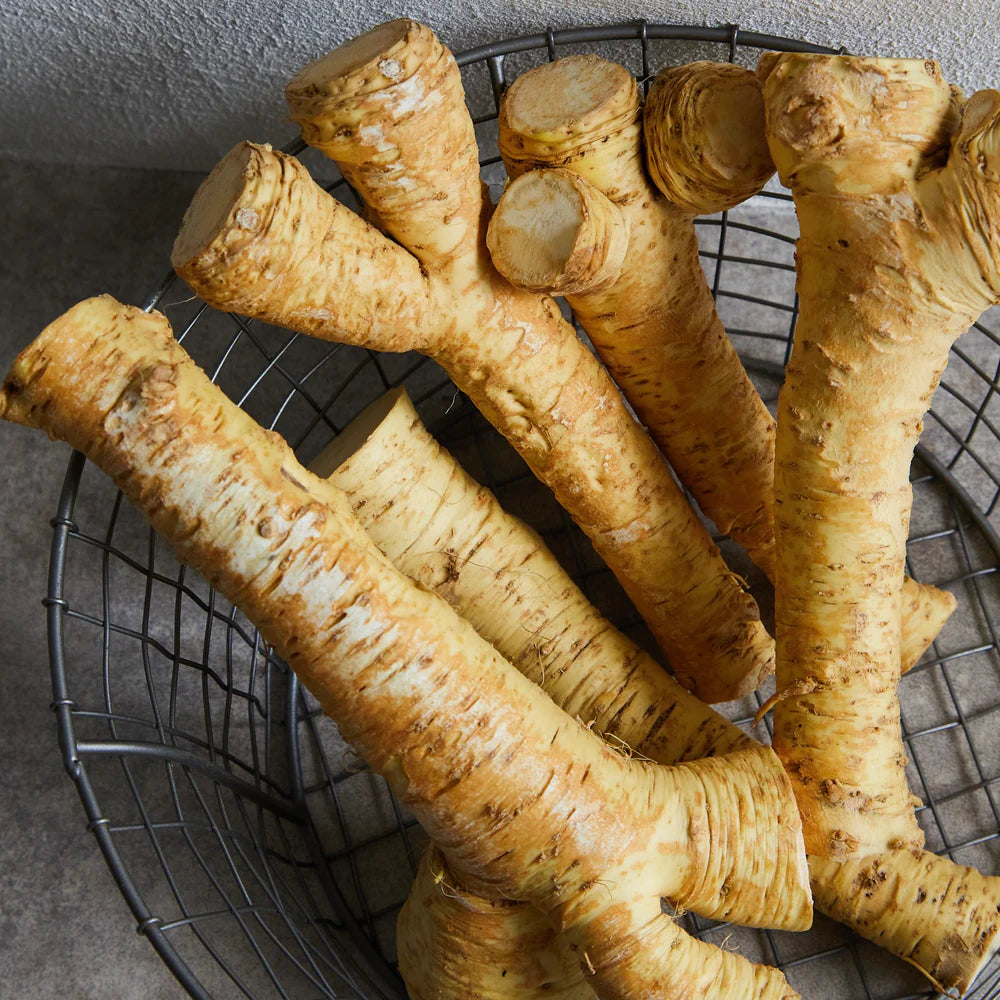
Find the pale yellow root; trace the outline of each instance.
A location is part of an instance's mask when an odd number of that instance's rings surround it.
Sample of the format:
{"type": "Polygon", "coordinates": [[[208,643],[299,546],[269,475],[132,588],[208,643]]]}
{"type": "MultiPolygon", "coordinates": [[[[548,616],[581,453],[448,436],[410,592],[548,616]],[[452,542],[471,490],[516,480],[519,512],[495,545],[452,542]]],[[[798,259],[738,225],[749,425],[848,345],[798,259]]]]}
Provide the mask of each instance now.
{"type": "Polygon", "coordinates": [[[820,908],[920,967],[942,989],[964,992],[1000,941],[1000,878],[985,877],[925,852],[905,775],[897,693],[900,665],[903,562],[911,499],[908,472],[923,415],[946,364],[950,345],[1000,294],[1000,93],[980,92],[963,105],[933,62],[771,54],[761,61],[769,140],[782,180],[793,189],[802,232],[797,253],[801,309],[793,353],[779,401],[776,477],[778,523],[778,689],[774,741],[796,788],[820,908]]]}
{"type": "MultiPolygon", "coordinates": [[[[171,336],[165,317],[122,305],[106,295],[80,304],[47,328],[18,358],[0,390],[0,415],[68,441],[102,467],[188,562],[243,611],[331,715],[343,734],[424,826],[464,882],[480,893],[529,900],[560,926],[577,952],[614,954],[614,963],[596,962],[592,983],[601,998],[636,996],[635,969],[683,991],[688,952],[705,949],[681,934],[672,951],[636,954],[659,898],[685,890],[705,894],[701,873],[717,876],[714,859],[720,849],[733,864],[774,865],[773,899],[788,896],[808,923],[808,892],[801,855],[776,856],[783,824],[771,802],[774,784],[757,755],[746,751],[669,768],[626,760],[560,710],[439,599],[401,576],[367,538],[339,490],[302,467],[279,436],[259,427],[212,385],[171,336]]],[[[722,952],[705,953],[701,964],[732,978],[729,996],[754,998],[788,990],[781,975],[722,952]]]]}
{"type": "Polygon", "coordinates": [[[773,644],[760,621],[756,603],[726,565],[649,438],[629,413],[610,377],[548,298],[514,288],[491,266],[484,239],[489,208],[471,158],[442,156],[427,135],[468,136],[472,126],[461,96],[458,67],[427,28],[397,21],[395,27],[349,44],[332,63],[347,75],[321,83],[322,63],[305,72],[306,109],[295,99],[294,116],[308,122],[307,137],[328,136],[346,171],[354,161],[340,147],[348,141],[359,166],[351,179],[391,234],[406,242],[414,255],[372,229],[319,188],[294,159],[245,144],[206,181],[187,216],[172,257],[176,268],[201,296],[219,308],[248,314],[313,335],[391,350],[415,348],[433,356],[551,489],[614,571],[669,658],[708,701],[729,700],[754,690],[773,667],[773,644]],[[426,237],[409,232],[405,220],[418,211],[430,214],[426,237]],[[255,220],[252,244],[239,220],[255,220]],[[452,82],[431,91],[442,72],[452,82]],[[406,208],[394,217],[397,197],[406,208]]]}
{"type": "MultiPolygon", "coordinates": [[[[616,925],[622,920],[622,909],[604,905],[617,886],[613,876],[594,887],[593,893],[605,895],[605,902],[588,897],[562,916],[562,921],[587,923],[587,944],[578,933],[554,933],[550,922],[530,905],[488,900],[464,890],[433,848],[425,853],[410,895],[399,916],[398,931],[399,966],[412,1000],[457,1000],[480,995],[491,1000],[519,1000],[557,996],[572,1000],[587,1000],[596,988],[600,995],[619,997],[728,997],[748,988],[742,959],[733,965],[733,954],[705,945],[692,948],[687,937],[657,906],[647,902],[629,914],[636,928],[635,952],[630,955],[614,942],[616,925]],[[683,973],[675,974],[676,963],[683,963],[683,973]]],[[[797,997],[775,970],[756,965],[755,997],[797,997]]],[[[732,801],[713,801],[705,814],[737,805],[732,801]]],[[[755,800],[762,812],[774,805],[775,801],[755,800]]],[[[758,852],[773,850],[778,846],[761,843],[758,852]]]]}
{"type": "Polygon", "coordinates": [[[753,979],[748,981],[745,960],[734,953],[688,937],[672,920],[649,906],[643,915],[647,919],[634,936],[635,948],[628,950],[618,949],[611,942],[617,918],[614,914],[593,921],[590,929],[595,944],[581,952],[583,965],[598,996],[610,995],[619,1000],[693,1000],[697,998],[728,998],[740,996],[748,990],[763,1000],[793,1000],[799,996],[777,970],[763,965],[750,965],[753,979]],[[668,977],[661,972],[668,965],[672,971],[668,977]]]}
{"type": "MultiPolygon", "coordinates": [[[[370,404],[309,466],[343,490],[361,524],[393,563],[414,580],[443,597],[513,664],[550,694],[555,703],[630,756],[672,764],[757,744],[678,685],[649,655],[619,632],[591,605],[531,528],[502,509],[492,494],[473,480],[426,430],[403,389],[396,389],[370,404]]],[[[425,855],[398,926],[399,962],[412,997],[466,998],[472,982],[483,996],[523,998],[538,990],[538,996],[592,994],[564,939],[528,904],[480,899],[464,889],[452,874],[436,885],[434,875],[443,863],[425,855]]],[[[726,882],[725,897],[692,895],[671,900],[675,908],[740,921],[753,917],[761,891],[754,874],[736,870],[726,882]]],[[[776,809],[780,815],[795,816],[795,804],[781,774],[775,783],[776,809]]],[[[756,752],[768,759],[773,751],[757,745],[756,752]]],[[[795,848],[791,843],[776,846],[779,854],[795,848]]]]}
{"type": "Polygon", "coordinates": [[[553,938],[549,924],[534,908],[484,900],[452,888],[447,882],[447,870],[434,852],[425,856],[413,892],[400,913],[399,963],[411,1000],[524,1000],[528,997],[591,1000],[599,983],[601,996],[640,1000],[741,997],[749,990],[759,1000],[790,1000],[798,996],[776,970],[753,965],[754,979],[748,982],[743,961],[734,954],[691,939],[663,914],[650,910],[637,947],[630,955],[603,955],[600,924],[593,928],[596,947],[575,950],[560,936],[553,938]],[[666,966],[678,972],[667,977],[657,970],[666,966]]]}
{"type": "Polygon", "coordinates": [[[435,308],[418,260],[318,187],[298,161],[266,146],[243,142],[232,149],[199,188],[187,210],[171,256],[176,270],[206,302],[279,324],[284,320],[300,332],[345,341],[383,351],[399,352],[426,347],[435,308]]]}
{"type": "Polygon", "coordinates": [[[368,206],[376,212],[382,226],[430,270],[439,270],[477,252],[482,201],[477,145],[470,115],[453,113],[466,107],[461,77],[452,55],[428,27],[405,18],[381,25],[308,65],[285,88],[291,116],[300,125],[304,140],[333,159],[368,206]]]}
{"type": "Polygon", "coordinates": [[[986,877],[974,870],[927,851],[901,849],[843,862],[810,858],[816,907],[919,969],[940,991],[964,995],[998,948],[1000,890],[997,877],[986,877]]]}
{"type": "MultiPolygon", "coordinates": [[[[631,403],[698,502],[719,528],[746,546],[752,558],[774,580],[774,422],[742,369],[718,318],[699,264],[693,214],[727,209],[758,191],[774,168],[765,140],[761,88],[749,71],[726,64],[696,63],[666,70],[655,80],[644,110],[647,163],[665,198],[652,191],[639,160],[638,92],[629,73],[614,64],[589,56],[571,57],[529,72],[511,87],[501,111],[500,146],[509,170],[515,177],[527,167],[548,167],[539,174],[577,172],[596,216],[602,190],[607,196],[604,213],[619,207],[633,234],[620,279],[598,296],[567,294],[567,299],[631,403]],[[562,105],[549,96],[562,85],[575,97],[562,105]]],[[[532,170],[509,185],[491,223],[493,259],[516,282],[518,272],[506,262],[541,253],[540,245],[556,235],[547,216],[522,212],[520,186],[539,172],[532,170]]],[[[906,579],[903,670],[916,663],[956,605],[952,594],[906,579]]]]}
{"type": "Polygon", "coordinates": [[[643,110],[643,132],[646,163],[651,181],[672,205],[697,215],[713,214],[735,207],[760,191],[775,170],[766,139],[763,101],[759,82],[752,72],[736,65],[701,61],[664,69],[651,84],[643,110]]]}
{"type": "Polygon", "coordinates": [[[474,996],[483,1000],[510,1000],[535,996],[565,1000],[592,1000],[594,993],[585,983],[578,960],[544,914],[528,904],[480,897],[461,889],[439,852],[433,846],[424,853],[410,894],[399,915],[397,930],[398,964],[411,1000],[463,1000],[474,996]]]}
{"type": "Polygon", "coordinates": [[[505,512],[490,491],[473,480],[425,428],[403,388],[390,391],[368,406],[309,466],[343,491],[360,523],[397,568],[447,601],[517,668],[546,691],[565,712],[644,757],[666,764],[692,760],[757,745],[749,736],[681,687],[647,652],[616,629],[587,599],[535,532],[521,520],[505,512]]]}
{"type": "Polygon", "coordinates": [[[560,167],[581,175],[618,207],[628,224],[630,242],[619,280],[604,291],[566,296],[572,309],[627,398],[679,476],[717,527],[744,545],[756,562],[768,571],[773,561],[773,518],[765,499],[772,494],[773,421],[741,364],[716,312],[700,263],[692,211],[673,205],[648,182],[642,159],[640,95],[635,80],[623,67],[594,56],[572,56],[535,68],[517,79],[504,95],[500,111],[498,144],[509,174],[515,178],[530,170],[560,167]]]}

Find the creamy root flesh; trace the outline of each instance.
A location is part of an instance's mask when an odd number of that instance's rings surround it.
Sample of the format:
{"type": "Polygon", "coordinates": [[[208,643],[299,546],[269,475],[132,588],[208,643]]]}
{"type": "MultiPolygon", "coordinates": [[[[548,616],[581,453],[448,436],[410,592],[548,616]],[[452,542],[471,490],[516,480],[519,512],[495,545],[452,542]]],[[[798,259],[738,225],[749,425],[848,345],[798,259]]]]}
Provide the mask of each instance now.
{"type": "Polygon", "coordinates": [[[580,197],[571,186],[554,182],[543,172],[534,172],[523,176],[515,189],[513,185],[505,194],[505,208],[502,217],[496,220],[501,230],[497,237],[506,240],[515,252],[506,259],[517,262],[517,283],[528,288],[550,287],[561,273],[574,249],[583,220],[580,197]]]}
{"type": "Polygon", "coordinates": [[[213,170],[210,176],[211,182],[200,185],[186,213],[172,252],[171,261],[174,267],[179,267],[202,252],[211,245],[220,231],[229,228],[239,228],[253,233],[261,223],[259,213],[252,208],[241,208],[240,196],[246,184],[246,173],[252,154],[251,148],[246,144],[240,144],[232,149],[213,170]]]}
{"type": "Polygon", "coordinates": [[[559,60],[548,65],[547,81],[551,86],[545,91],[534,92],[511,110],[510,124],[513,129],[529,128],[538,132],[572,130],[579,125],[584,130],[589,119],[602,113],[609,103],[616,101],[620,94],[619,67],[596,56],[586,56],[568,60],[559,60]]]}
{"type": "Polygon", "coordinates": [[[569,170],[549,169],[526,172],[509,184],[489,222],[486,241],[494,265],[513,285],[538,291],[567,295],[601,290],[617,282],[628,249],[629,225],[619,207],[585,179],[569,170]]]}

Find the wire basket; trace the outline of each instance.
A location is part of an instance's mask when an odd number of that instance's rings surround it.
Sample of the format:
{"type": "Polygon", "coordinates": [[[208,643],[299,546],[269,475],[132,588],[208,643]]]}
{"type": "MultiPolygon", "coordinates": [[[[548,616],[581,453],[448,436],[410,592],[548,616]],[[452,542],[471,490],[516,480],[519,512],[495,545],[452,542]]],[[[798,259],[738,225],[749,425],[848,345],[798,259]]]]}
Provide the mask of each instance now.
{"type": "MultiPolygon", "coordinates": [[[[70,461],[55,520],[47,605],[54,702],[63,759],[78,788],[92,830],[139,927],[189,993],[194,997],[401,998],[406,994],[394,969],[396,912],[406,896],[425,837],[380,779],[365,770],[284,664],[269,653],[246,618],[185,568],[104,478],[77,453],[70,461]]],[[[1000,871],[1000,747],[995,737],[1000,710],[1000,540],[996,532],[1000,494],[1000,336],[979,323],[955,348],[913,465],[914,506],[907,568],[914,577],[953,589],[961,607],[932,648],[902,682],[901,701],[911,784],[926,804],[919,814],[930,848],[991,874],[1000,871]]],[[[188,351],[260,423],[279,430],[306,463],[373,398],[404,382],[425,423],[510,510],[535,524],[589,596],[619,627],[649,646],[650,638],[617,583],[561,509],[433,362],[417,355],[384,355],[322,342],[207,309],[169,277],[145,305],[165,310],[188,351]]],[[[796,317],[793,253],[796,225],[790,197],[775,185],[729,214],[698,220],[703,259],[721,315],[765,397],[774,402],[796,317]]],[[[593,48],[625,65],[644,81],[663,66],[708,57],[752,64],[761,49],[832,51],[733,28],[697,28],[641,23],[540,33],[483,47],[459,55],[482,152],[483,177],[499,191],[504,178],[495,143],[496,105],[507,81],[540,61],[593,48]]],[[[781,968],[804,996],[896,1000],[937,996],[917,972],[820,916],[806,935],[716,925],[689,915],[682,919],[690,932],[781,968]]],[[[767,610],[770,591],[762,575],[722,543],[767,610]]],[[[970,996],[1000,998],[1000,964],[992,963],[970,996]]],[[[765,692],[727,707],[747,731],[765,692]]],[[[330,189],[349,204],[353,197],[341,180],[330,189]]]]}

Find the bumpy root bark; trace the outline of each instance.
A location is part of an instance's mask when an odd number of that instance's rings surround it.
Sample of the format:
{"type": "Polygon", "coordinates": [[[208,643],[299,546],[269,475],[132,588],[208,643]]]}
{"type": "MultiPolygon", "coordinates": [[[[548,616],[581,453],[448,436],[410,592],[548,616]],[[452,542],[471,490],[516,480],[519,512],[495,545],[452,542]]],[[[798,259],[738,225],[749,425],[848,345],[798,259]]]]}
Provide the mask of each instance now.
{"type": "Polygon", "coordinates": [[[953,340],[1000,296],[1000,155],[1000,95],[991,91],[975,95],[964,105],[933,62],[771,54],[761,64],[770,146],[784,182],[792,188],[801,225],[798,257],[801,310],[793,354],[779,401],[776,488],[779,531],[777,606],[779,668],[774,743],[795,785],[820,907],[922,968],[940,987],[962,992],[998,945],[1000,882],[925,853],[905,777],[897,695],[900,664],[903,562],[911,499],[908,472],[914,444],[953,340]]]}
{"type": "Polygon", "coordinates": [[[901,623],[901,672],[905,674],[916,664],[940,633],[946,622],[957,606],[957,600],[951,592],[906,577],[903,581],[901,623]]]}
{"type": "MultiPolygon", "coordinates": [[[[630,75],[621,67],[590,56],[568,58],[527,73],[512,86],[501,109],[500,144],[509,172],[518,178],[507,189],[491,224],[493,256],[515,283],[524,283],[515,261],[542,253],[539,243],[558,241],[565,216],[520,211],[521,186],[536,175],[576,173],[591,205],[620,209],[632,236],[619,280],[594,297],[595,288],[567,289],[535,283],[533,287],[564,293],[618,383],[681,478],[719,528],[741,542],[769,577],[774,580],[774,422],[747,378],[718,319],[698,258],[693,215],[729,208],[758,191],[775,167],[766,143],[761,86],[749,71],[726,64],[698,63],[667,69],[657,77],[643,111],[649,172],[663,196],[653,191],[639,163],[638,92],[630,75]],[[562,84],[582,102],[562,107],[550,97],[562,84]]],[[[956,605],[951,593],[905,580],[903,669],[908,669],[920,658],[956,605]]]]}
{"type": "MultiPolygon", "coordinates": [[[[516,667],[546,690],[559,706],[591,727],[627,756],[672,763],[754,747],[766,772],[772,755],[679,686],[646,653],[611,626],[587,601],[535,532],[503,510],[489,491],[475,483],[426,430],[403,390],[394,390],[371,405],[311,463],[311,469],[343,489],[362,525],[395,565],[416,581],[441,595],[516,667]]],[[[574,961],[575,977],[556,975],[567,953],[567,944],[539,915],[523,912],[527,905],[477,899],[451,874],[439,886],[432,883],[438,861],[424,860],[399,924],[400,964],[412,996],[466,997],[469,982],[479,982],[486,996],[525,997],[531,982],[541,998],[553,990],[586,990],[580,964],[574,961]],[[455,941],[475,931],[479,943],[456,950],[455,941]]],[[[734,920],[756,919],[757,873],[737,867],[726,880],[724,896],[691,891],[671,902],[679,908],[734,920]]],[[[795,817],[795,807],[780,775],[773,789],[775,815],[795,817]]],[[[774,851],[784,855],[793,844],[777,843],[774,851]]]]}
{"type": "Polygon", "coordinates": [[[921,970],[941,992],[965,993],[997,949],[1000,930],[1000,881],[926,851],[901,849],[843,862],[810,858],[816,907],[921,970]]]}
{"type": "MultiPolygon", "coordinates": [[[[171,336],[166,320],[102,297],[84,302],[50,325],[18,358],[0,390],[0,415],[66,440],[104,469],[187,561],[242,610],[297,674],[371,767],[382,774],[440,847],[451,869],[479,893],[527,900],[549,915],[579,953],[597,954],[592,981],[600,997],[637,996],[631,975],[638,964],[665,983],[703,946],[681,936],[672,951],[636,956],[661,895],[707,898],[724,886],[717,865],[773,865],[763,912],[792,891],[793,907],[808,921],[808,895],[800,856],[774,856],[782,831],[769,800],[776,784],[752,751],[666,769],[625,759],[559,710],[440,600],[400,575],[368,539],[339,490],[301,467],[280,437],[259,427],[212,385],[171,336]],[[737,817],[749,817],[754,830],[736,834],[737,817]]],[[[731,996],[758,997],[785,986],[780,974],[722,953],[707,959],[732,977],[731,996]]]]}
{"type": "Polygon", "coordinates": [[[473,480],[425,428],[404,390],[396,389],[370,404],[309,466],[344,492],[356,517],[379,547],[402,572],[446,600],[502,654],[545,691],[564,711],[625,747],[662,764],[722,754],[757,743],[678,684],[648,653],[620,632],[589,602],[533,529],[504,510],[490,491],[473,480]]]}
{"type": "Polygon", "coordinates": [[[528,171],[560,167],[582,176],[619,208],[628,225],[629,246],[618,282],[601,292],[567,295],[568,302],[618,384],[675,470],[719,529],[742,543],[763,569],[772,566],[773,519],[765,500],[772,488],[773,422],[742,366],[717,315],[699,260],[692,210],[672,204],[651,186],[643,167],[640,96],[635,80],[624,68],[594,56],[573,56],[533,69],[516,80],[504,95],[499,118],[499,147],[509,174],[515,178],[528,171]]]}
{"type": "Polygon", "coordinates": [[[288,89],[293,116],[304,124],[305,135],[335,158],[385,228],[405,249],[369,227],[320,189],[293,159],[247,145],[207,180],[186,218],[173,257],[177,271],[211,304],[322,337],[392,350],[416,348],[432,355],[553,491],[616,574],[672,662],[699,678],[699,692],[710,700],[727,700],[752,691],[773,668],[773,644],[760,622],[756,604],[736,575],[730,572],[654,446],[628,411],[603,367],[580,342],[551,299],[514,288],[494,270],[484,241],[490,207],[479,180],[471,120],[463,102],[458,67],[428,28],[402,20],[368,34],[306,69],[288,89]],[[448,150],[462,148],[454,155],[442,156],[438,136],[448,150]],[[253,220],[251,239],[240,220],[253,220]]]}
{"type": "Polygon", "coordinates": [[[410,894],[399,915],[397,934],[398,963],[411,1000],[457,1000],[474,997],[490,1000],[510,1000],[535,996],[564,1000],[592,1000],[594,993],[586,984],[578,960],[565,939],[554,931],[547,917],[531,905],[507,900],[489,900],[461,889],[438,851],[430,847],[424,854],[410,894]]]}

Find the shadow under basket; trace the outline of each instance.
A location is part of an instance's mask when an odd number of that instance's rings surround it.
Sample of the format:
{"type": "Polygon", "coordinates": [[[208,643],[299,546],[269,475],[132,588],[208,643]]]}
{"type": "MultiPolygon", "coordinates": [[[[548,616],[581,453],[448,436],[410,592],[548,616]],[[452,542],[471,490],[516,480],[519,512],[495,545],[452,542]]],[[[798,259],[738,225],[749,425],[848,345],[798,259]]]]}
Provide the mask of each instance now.
{"type": "MultiPolygon", "coordinates": [[[[92,831],[143,933],[192,997],[404,998],[395,969],[395,922],[426,838],[379,778],[367,771],[282,662],[269,653],[246,618],[183,566],[102,475],[76,453],[69,464],[55,520],[47,607],[52,678],[61,752],[79,791],[92,831]]],[[[990,874],[1000,873],[1000,650],[1000,540],[997,536],[1000,456],[1000,340],[987,318],[957,342],[913,464],[914,508],[907,554],[910,575],[954,591],[960,608],[900,690],[911,786],[925,804],[919,814],[929,848],[990,874]]],[[[170,276],[145,304],[165,311],[186,348],[223,388],[261,423],[279,431],[306,463],[371,400],[404,383],[427,426],[506,507],[536,526],[591,599],[621,628],[648,647],[651,639],[616,582],[548,492],[431,361],[416,355],[382,355],[307,338],[206,308],[170,276]]],[[[793,252],[797,228],[790,196],[773,181],[760,195],[728,213],[698,220],[703,262],[720,314],[766,400],[775,399],[797,314],[793,252]]],[[[586,50],[623,62],[643,82],[665,65],[706,58],[753,65],[763,49],[831,51],[731,27],[701,28],[640,23],[545,32],[485,46],[459,55],[480,144],[483,176],[497,197],[505,179],[495,144],[497,103],[507,81],[539,62],[586,50]]],[[[820,916],[805,935],[722,926],[686,914],[682,924],[695,935],[779,967],[804,997],[897,1000],[938,996],[918,972],[820,916]]],[[[765,741],[770,733],[751,718],[771,688],[725,707],[727,715],[765,741]]],[[[748,579],[765,612],[772,601],[767,582],[725,541],[722,550],[748,579]]],[[[993,961],[969,995],[977,1000],[1000,997],[1000,963],[993,961]]],[[[356,206],[342,181],[330,185],[335,195],[356,206]]]]}

